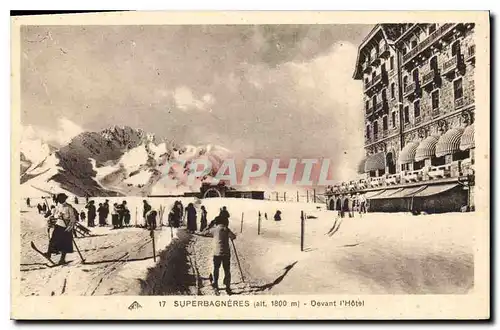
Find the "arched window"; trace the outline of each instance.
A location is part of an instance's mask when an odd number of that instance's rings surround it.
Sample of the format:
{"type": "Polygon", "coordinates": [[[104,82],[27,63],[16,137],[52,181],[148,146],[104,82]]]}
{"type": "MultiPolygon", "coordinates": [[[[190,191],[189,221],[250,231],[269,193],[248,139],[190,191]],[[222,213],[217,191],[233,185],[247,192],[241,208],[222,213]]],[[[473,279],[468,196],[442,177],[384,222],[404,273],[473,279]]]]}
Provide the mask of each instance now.
{"type": "Polygon", "coordinates": [[[395,83],[391,83],[390,91],[391,95],[391,98],[394,99],[395,97],[395,83]]]}
{"type": "Polygon", "coordinates": [[[433,56],[430,60],[430,69],[433,71],[437,72],[438,68],[438,63],[437,56],[433,56]]]}
{"type": "Polygon", "coordinates": [[[403,79],[403,86],[405,89],[408,84],[408,76],[404,76],[403,79]]]}
{"type": "Polygon", "coordinates": [[[461,54],[461,49],[460,40],[456,40],[452,45],[452,56],[456,56],[461,54]]]}
{"type": "Polygon", "coordinates": [[[413,82],[417,83],[419,80],[419,73],[418,68],[414,69],[412,72],[413,82]]]}
{"type": "Polygon", "coordinates": [[[369,139],[371,138],[371,133],[370,126],[368,123],[366,126],[366,138],[369,139]]]}
{"type": "Polygon", "coordinates": [[[377,121],[374,121],[373,126],[373,136],[374,140],[377,140],[378,138],[378,125],[377,121]]]}

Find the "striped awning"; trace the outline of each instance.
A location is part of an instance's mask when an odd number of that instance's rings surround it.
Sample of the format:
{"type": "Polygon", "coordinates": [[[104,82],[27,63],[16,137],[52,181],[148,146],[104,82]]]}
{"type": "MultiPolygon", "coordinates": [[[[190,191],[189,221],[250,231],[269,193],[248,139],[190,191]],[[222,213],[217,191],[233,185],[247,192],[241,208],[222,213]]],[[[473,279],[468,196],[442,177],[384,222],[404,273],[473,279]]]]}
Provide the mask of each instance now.
{"type": "Polygon", "coordinates": [[[420,143],[417,148],[416,151],[415,157],[415,161],[420,161],[425,159],[430,158],[435,156],[436,145],[439,139],[439,137],[433,136],[429,136],[421,142],[420,143]]]}
{"type": "Polygon", "coordinates": [[[461,138],[460,145],[460,150],[467,150],[473,148],[475,148],[475,142],[474,135],[475,133],[474,124],[468,125],[465,129],[461,138]]]}
{"type": "Polygon", "coordinates": [[[428,186],[424,189],[420,191],[413,195],[413,197],[424,197],[436,195],[440,194],[456,187],[460,185],[459,184],[453,183],[449,184],[445,184],[428,186]]]}
{"type": "Polygon", "coordinates": [[[365,167],[366,159],[364,158],[359,162],[357,170],[358,174],[361,174],[365,173],[365,167]]]}
{"type": "Polygon", "coordinates": [[[415,158],[416,150],[419,144],[418,142],[410,142],[405,145],[405,147],[401,150],[400,154],[399,159],[400,164],[405,164],[414,162],[415,158]]]}
{"type": "Polygon", "coordinates": [[[373,155],[371,155],[367,156],[364,169],[366,173],[367,172],[378,170],[382,170],[385,169],[385,154],[384,152],[380,152],[373,155]]]}
{"type": "Polygon", "coordinates": [[[460,142],[464,129],[462,128],[451,128],[440,137],[436,146],[436,157],[441,157],[447,155],[452,154],[460,150],[460,142]]]}

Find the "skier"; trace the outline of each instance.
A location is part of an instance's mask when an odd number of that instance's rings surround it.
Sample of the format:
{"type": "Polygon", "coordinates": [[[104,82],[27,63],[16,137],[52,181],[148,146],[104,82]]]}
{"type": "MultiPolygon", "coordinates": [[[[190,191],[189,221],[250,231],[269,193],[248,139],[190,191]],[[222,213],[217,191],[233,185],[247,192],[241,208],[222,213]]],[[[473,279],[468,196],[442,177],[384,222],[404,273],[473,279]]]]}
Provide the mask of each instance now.
{"type": "Polygon", "coordinates": [[[74,199],[74,204],[77,205],[78,205],[79,201],[77,196],[75,196],[74,199]]]}
{"type": "Polygon", "coordinates": [[[147,221],[147,227],[151,230],[155,230],[157,226],[157,217],[158,213],[156,210],[152,209],[150,211],[149,210],[145,216],[145,217],[147,221]]]}
{"type": "Polygon", "coordinates": [[[106,199],[103,205],[104,209],[105,207],[104,216],[104,225],[107,225],[107,218],[109,214],[110,210],[109,209],[109,201],[110,200],[106,199]]]}
{"type": "Polygon", "coordinates": [[[96,208],[92,199],[85,207],[88,211],[87,210],[88,226],[90,227],[94,227],[95,225],[96,212],[96,208]]]}
{"type": "Polygon", "coordinates": [[[146,228],[148,226],[148,222],[146,216],[148,212],[152,210],[152,208],[150,204],[145,200],[143,200],[143,217],[145,225],[146,228]]]}
{"type": "Polygon", "coordinates": [[[187,207],[186,206],[187,222],[187,228],[189,232],[194,233],[197,229],[197,224],[196,219],[197,215],[196,210],[193,204],[194,203],[189,203],[187,207]]]}
{"type": "Polygon", "coordinates": [[[220,209],[220,213],[219,216],[224,219],[227,219],[229,222],[230,215],[228,211],[227,210],[226,206],[223,206],[221,210],[220,209]]]}
{"type": "Polygon", "coordinates": [[[348,210],[349,218],[353,218],[354,216],[354,200],[352,196],[350,194],[347,198],[347,199],[348,210]]]}
{"type": "Polygon", "coordinates": [[[359,194],[358,198],[359,210],[360,215],[364,213],[366,213],[366,199],[364,194],[359,194]]]}
{"type": "Polygon", "coordinates": [[[277,221],[281,221],[281,211],[279,210],[277,210],[274,216],[274,220],[277,221]]]}
{"type": "Polygon", "coordinates": [[[264,213],[264,217],[267,221],[268,219],[267,213],[264,213]]]}
{"type": "Polygon", "coordinates": [[[31,207],[30,203],[30,199],[29,196],[26,200],[27,207],[31,207]]]}
{"type": "Polygon", "coordinates": [[[113,205],[112,216],[112,224],[114,229],[120,228],[119,227],[119,214],[120,212],[118,203],[114,203],[113,205]]]}
{"type": "Polygon", "coordinates": [[[41,206],[39,202],[37,205],[37,207],[38,213],[41,214],[42,212],[42,204],[41,206]]]}
{"type": "Polygon", "coordinates": [[[220,266],[222,264],[224,271],[224,278],[223,283],[225,284],[227,293],[231,295],[230,282],[231,284],[230,261],[231,254],[230,251],[229,240],[236,240],[236,236],[228,227],[229,222],[227,218],[223,218],[219,216],[215,219],[216,225],[212,228],[207,228],[201,235],[213,237],[213,281],[212,286],[218,291],[218,282],[220,266]]]}
{"type": "Polygon", "coordinates": [[[200,231],[204,231],[207,226],[207,213],[206,209],[204,205],[202,205],[201,208],[201,214],[200,227],[200,231]]]}
{"type": "Polygon", "coordinates": [[[42,212],[45,214],[47,211],[47,206],[48,205],[44,204],[42,206],[42,212]]]}
{"type": "Polygon", "coordinates": [[[84,223],[86,218],[86,214],[84,210],[83,209],[80,213],[80,219],[82,223],[84,223]]]}
{"type": "Polygon", "coordinates": [[[129,209],[127,207],[127,202],[123,200],[121,210],[123,215],[121,225],[127,227],[129,226],[131,217],[129,209]]]}
{"type": "Polygon", "coordinates": [[[68,203],[66,201],[68,197],[66,194],[62,193],[56,196],[58,207],[54,208],[54,212],[50,217],[51,221],[51,225],[54,229],[51,236],[48,249],[45,255],[49,260],[52,253],[60,253],[61,257],[58,264],[65,264],[66,253],[73,253],[73,231],[76,221],[75,213],[73,207],[68,203]]]}
{"type": "Polygon", "coordinates": [[[103,203],[99,203],[99,206],[97,210],[99,217],[99,225],[100,227],[105,226],[106,222],[105,224],[106,209],[103,203]]]}

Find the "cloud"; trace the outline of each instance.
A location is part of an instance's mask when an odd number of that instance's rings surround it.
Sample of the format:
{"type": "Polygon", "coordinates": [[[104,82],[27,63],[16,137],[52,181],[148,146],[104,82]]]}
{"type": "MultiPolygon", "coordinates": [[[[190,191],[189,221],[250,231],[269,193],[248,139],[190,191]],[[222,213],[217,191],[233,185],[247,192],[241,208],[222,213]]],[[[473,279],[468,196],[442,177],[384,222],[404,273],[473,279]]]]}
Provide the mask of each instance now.
{"type": "Polygon", "coordinates": [[[215,99],[212,95],[208,93],[203,95],[202,99],[197,99],[193,94],[193,92],[187,86],[182,86],[175,89],[172,94],[176,105],[180,110],[186,111],[192,109],[202,110],[206,110],[215,103],[215,99]]]}
{"type": "Polygon", "coordinates": [[[70,142],[72,138],[84,131],[84,129],[72,121],[64,117],[57,120],[57,128],[54,130],[49,130],[45,128],[32,125],[24,126],[21,135],[21,141],[25,142],[37,140],[46,143],[59,147],[64,145],[70,142]]]}

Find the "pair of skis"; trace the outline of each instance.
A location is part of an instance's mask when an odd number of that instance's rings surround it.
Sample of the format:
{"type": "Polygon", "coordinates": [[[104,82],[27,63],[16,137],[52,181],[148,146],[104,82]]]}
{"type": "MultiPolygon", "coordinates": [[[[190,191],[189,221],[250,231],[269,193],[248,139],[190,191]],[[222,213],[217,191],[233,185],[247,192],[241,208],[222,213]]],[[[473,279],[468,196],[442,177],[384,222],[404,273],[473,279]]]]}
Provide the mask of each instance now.
{"type": "Polygon", "coordinates": [[[32,240],[31,244],[31,248],[42,256],[47,260],[50,262],[49,267],[51,268],[59,266],[63,266],[68,264],[72,262],[70,261],[68,261],[64,263],[56,263],[49,257],[39,249],[36,246],[32,240]]]}

